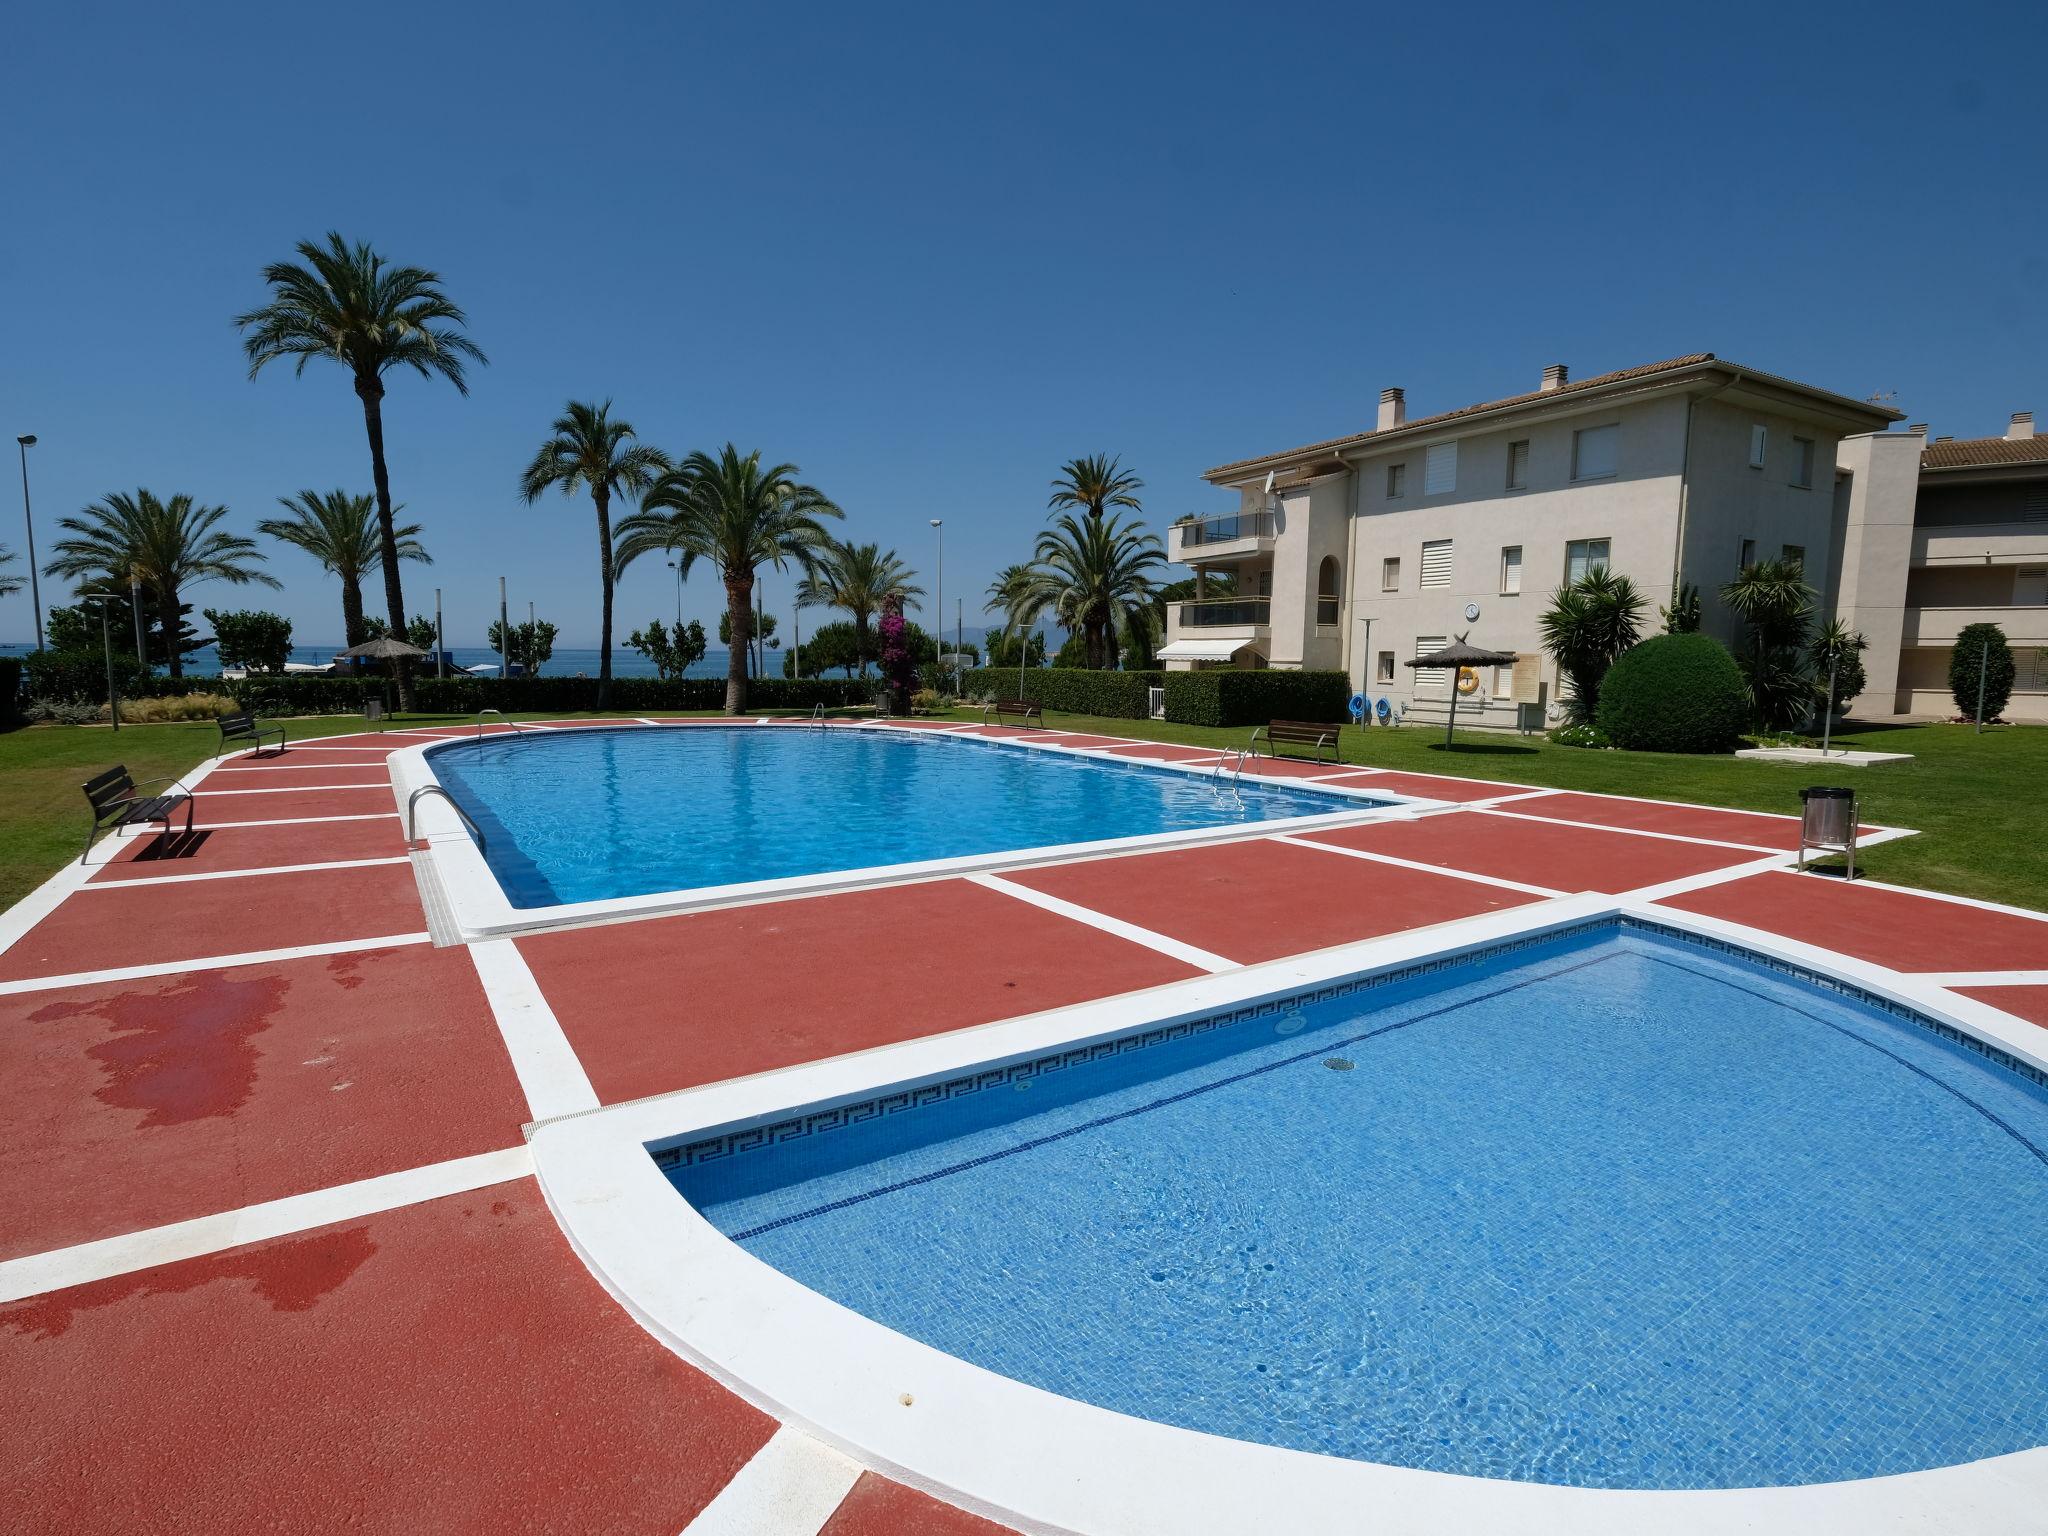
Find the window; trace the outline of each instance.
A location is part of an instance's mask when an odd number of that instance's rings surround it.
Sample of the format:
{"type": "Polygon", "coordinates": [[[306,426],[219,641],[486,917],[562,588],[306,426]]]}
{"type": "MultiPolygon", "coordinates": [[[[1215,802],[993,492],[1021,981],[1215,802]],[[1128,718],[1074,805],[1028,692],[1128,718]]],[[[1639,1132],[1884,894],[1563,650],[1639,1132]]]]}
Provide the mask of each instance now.
{"type": "Polygon", "coordinates": [[[1574,433],[1572,477],[1574,481],[1610,478],[1617,474],[1619,425],[1610,425],[1581,429],[1574,433]]]}
{"type": "Polygon", "coordinates": [[[1382,650],[1377,654],[1376,667],[1376,681],[1382,683],[1391,683],[1395,678],[1396,657],[1394,652],[1382,650]]]}
{"type": "Polygon", "coordinates": [[[1749,538],[1740,540],[1738,564],[1738,571],[1745,570],[1756,563],[1756,540],[1749,538]]]}
{"type": "Polygon", "coordinates": [[[1453,540],[1434,540],[1422,544],[1420,586],[1426,589],[1448,587],[1451,583],[1453,559],[1453,540]]]}
{"type": "Polygon", "coordinates": [[[1510,546],[1502,548],[1499,591],[1503,595],[1518,595],[1521,591],[1521,577],[1522,551],[1520,546],[1510,546]]]}
{"type": "Polygon", "coordinates": [[[1796,437],[1792,440],[1795,455],[1792,485],[1799,488],[1811,488],[1813,481],[1815,446],[1814,440],[1796,437]]]}
{"type": "Polygon", "coordinates": [[[1607,567],[1610,559],[1610,540],[1603,538],[1568,542],[1565,575],[1566,584],[1575,583],[1596,567],[1607,567]]]}
{"type": "Polygon", "coordinates": [[[1325,557],[1319,566],[1316,621],[1319,626],[1335,626],[1339,623],[1340,591],[1339,565],[1335,557],[1325,557]]]}
{"type": "MultiPolygon", "coordinates": [[[[1414,692],[1419,695],[1441,696],[1446,692],[1451,676],[1449,668],[1415,669],[1414,676],[1414,692]]],[[[1449,644],[1449,636],[1422,636],[1417,638],[1414,653],[1416,658],[1444,648],[1449,644]]]]}
{"type": "Polygon", "coordinates": [[[1401,499],[1405,494],[1405,464],[1389,464],[1386,471],[1386,499],[1401,499]]]}
{"type": "Polygon", "coordinates": [[[1399,590],[1400,580],[1400,561],[1396,556],[1383,559],[1382,567],[1382,580],[1381,591],[1392,592],[1399,590]]]}
{"type": "Polygon", "coordinates": [[[1257,588],[1257,595],[1262,598],[1270,598],[1272,594],[1272,569],[1268,567],[1258,571],[1257,588]]]}
{"type": "Polygon", "coordinates": [[[1527,439],[1508,443],[1506,488],[1511,490],[1525,488],[1528,483],[1528,471],[1530,443],[1527,439]]]}
{"type": "Polygon", "coordinates": [[[1798,567],[1803,570],[1805,551],[1803,546],[1787,544],[1782,547],[1781,559],[1784,563],[1798,567]]]}
{"type": "Polygon", "coordinates": [[[1749,464],[1751,468],[1762,469],[1766,461],[1768,434],[1767,428],[1761,424],[1753,424],[1751,434],[1749,464]]]}
{"type": "Polygon", "coordinates": [[[1497,700],[1511,699],[1513,691],[1513,676],[1514,668],[1512,664],[1496,666],[1491,669],[1492,673],[1491,696],[1497,700]]]}
{"type": "Polygon", "coordinates": [[[1424,494],[1429,495],[1445,494],[1455,491],[1457,472],[1457,443],[1433,445],[1426,450],[1424,494]]]}

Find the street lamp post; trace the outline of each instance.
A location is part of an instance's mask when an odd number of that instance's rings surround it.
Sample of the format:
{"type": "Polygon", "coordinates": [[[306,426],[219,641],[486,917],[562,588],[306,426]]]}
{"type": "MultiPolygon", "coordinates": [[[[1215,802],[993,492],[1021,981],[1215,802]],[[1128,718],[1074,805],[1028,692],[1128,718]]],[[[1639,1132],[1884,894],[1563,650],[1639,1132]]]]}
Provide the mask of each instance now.
{"type": "Polygon", "coordinates": [[[137,662],[145,672],[150,671],[146,648],[144,619],[142,614],[141,587],[139,574],[131,568],[129,579],[129,593],[135,634],[137,662]]]}
{"type": "Polygon", "coordinates": [[[510,641],[506,586],[506,577],[500,576],[500,648],[501,654],[500,677],[501,683],[509,678],[509,649],[510,641]]]}
{"type": "Polygon", "coordinates": [[[446,656],[442,606],[442,588],[436,587],[435,625],[436,645],[437,678],[445,678],[446,656]]]}
{"type": "Polygon", "coordinates": [[[671,560],[666,562],[669,568],[675,572],[676,598],[676,629],[679,635],[683,625],[683,573],[680,561],[671,560]]]}
{"type": "Polygon", "coordinates": [[[940,673],[943,678],[943,519],[933,518],[928,521],[935,532],[936,545],[934,578],[935,594],[934,610],[935,622],[934,629],[935,651],[940,664],[940,673]]]}
{"type": "Polygon", "coordinates": [[[111,657],[111,644],[109,618],[110,601],[119,595],[115,593],[98,593],[90,591],[79,594],[83,599],[97,602],[101,608],[104,665],[110,713],[113,730],[117,733],[121,725],[111,657]]]}
{"type": "Polygon", "coordinates": [[[35,619],[37,650],[44,649],[43,611],[40,602],[26,455],[26,448],[37,443],[35,434],[25,434],[17,437],[20,454],[30,582],[35,619]]]}

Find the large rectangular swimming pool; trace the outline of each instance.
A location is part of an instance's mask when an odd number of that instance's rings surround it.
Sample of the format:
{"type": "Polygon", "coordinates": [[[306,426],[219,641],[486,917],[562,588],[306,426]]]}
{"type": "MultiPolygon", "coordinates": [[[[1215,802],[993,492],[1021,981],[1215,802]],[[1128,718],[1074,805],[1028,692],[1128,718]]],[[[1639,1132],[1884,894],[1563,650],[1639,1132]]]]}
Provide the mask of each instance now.
{"type": "Polygon", "coordinates": [[[1053,753],[984,740],[859,729],[746,726],[538,732],[491,736],[438,748],[429,757],[435,776],[485,833],[485,859],[512,907],[530,908],[1369,809],[1389,802],[1317,791],[1228,781],[1154,766],[1053,753]]]}

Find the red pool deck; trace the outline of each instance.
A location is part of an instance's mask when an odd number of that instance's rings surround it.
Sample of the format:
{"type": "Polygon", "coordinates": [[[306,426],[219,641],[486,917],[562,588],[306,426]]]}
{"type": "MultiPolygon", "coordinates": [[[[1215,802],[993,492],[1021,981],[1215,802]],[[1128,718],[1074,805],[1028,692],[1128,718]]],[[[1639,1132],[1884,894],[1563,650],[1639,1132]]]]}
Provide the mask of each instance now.
{"type": "MultiPolygon", "coordinates": [[[[562,1237],[533,1179],[522,1134],[540,1094],[560,1114],[817,1060],[1547,899],[1532,889],[1630,892],[1691,880],[1668,903],[1912,971],[2017,1018],[2048,1026],[2048,923],[2024,914],[1746,866],[1795,842],[1790,819],[1601,797],[1530,790],[1436,775],[1352,772],[1342,783],[1476,806],[1316,834],[1309,847],[1251,828],[1216,843],[527,935],[498,948],[432,945],[384,775],[385,753],[447,736],[392,731],[295,746],[281,759],[236,757],[200,780],[202,837],[166,848],[151,836],[109,843],[0,920],[0,1075],[14,1100],[0,1137],[0,1499],[8,1529],[70,1531],[300,1529],[684,1532],[786,1430],[664,1347],[607,1294],[562,1237]],[[534,1077],[534,1030],[553,1033],[552,1072],[580,1081],[581,1101],[534,1077]]],[[[843,1496],[774,1536],[991,1536],[1001,1528],[873,1472],[848,1474],[843,1496]]],[[[1202,749],[1009,727],[989,734],[1140,760],[1214,760],[1202,749]]],[[[1318,777],[1329,765],[1259,763],[1277,778],[1318,777]]]]}

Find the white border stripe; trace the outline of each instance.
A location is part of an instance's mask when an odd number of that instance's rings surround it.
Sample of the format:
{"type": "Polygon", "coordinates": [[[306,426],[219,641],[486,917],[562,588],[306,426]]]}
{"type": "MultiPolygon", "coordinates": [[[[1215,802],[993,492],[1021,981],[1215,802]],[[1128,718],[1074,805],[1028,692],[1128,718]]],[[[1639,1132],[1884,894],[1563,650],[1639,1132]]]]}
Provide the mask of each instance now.
{"type": "Polygon", "coordinates": [[[600,1101],[579,1060],[524,959],[511,939],[476,942],[467,946],[495,1020],[535,1122],[598,1108],[600,1101]]]}
{"type": "Polygon", "coordinates": [[[864,1469],[859,1463],[784,1424],[684,1530],[686,1536],[815,1536],[846,1498],[864,1469]]]}
{"type": "Polygon", "coordinates": [[[1545,898],[1558,897],[1569,893],[1561,889],[1545,887],[1441,865],[1431,864],[1373,851],[1290,835],[1278,835],[1269,840],[1326,853],[1330,853],[1501,888],[1545,898]]]}
{"type": "Polygon", "coordinates": [[[226,830],[244,827],[278,826],[392,819],[400,819],[400,813],[396,810],[389,812],[303,817],[293,817],[223,822],[195,821],[194,830],[226,830]]]}
{"type": "Polygon", "coordinates": [[[430,935],[424,931],[212,956],[134,966],[71,973],[0,982],[0,996],[217,969],[402,946],[430,942],[430,935]]]}
{"type": "Polygon", "coordinates": [[[410,863],[408,854],[390,856],[222,870],[151,874],[129,878],[89,882],[79,888],[82,893],[119,889],[139,885],[164,885],[292,873],[300,873],[410,863]]]}
{"type": "Polygon", "coordinates": [[[298,785],[291,786],[232,788],[210,783],[206,793],[217,796],[238,795],[269,795],[326,792],[379,790],[388,788],[388,777],[367,783],[298,785]]]}
{"type": "Polygon", "coordinates": [[[1239,969],[1241,963],[1089,908],[989,874],[968,874],[963,878],[975,884],[1124,939],[1214,974],[1239,969]]]}
{"type": "Polygon", "coordinates": [[[529,1176],[533,1162],[525,1145],[374,1177],[146,1230],[0,1262],[0,1303],[172,1263],[529,1176]]]}
{"type": "Polygon", "coordinates": [[[1949,988],[2032,986],[2048,986],[2048,970],[2015,970],[2011,971],[1946,972],[1914,973],[1917,979],[1931,984],[1949,988]]]}

